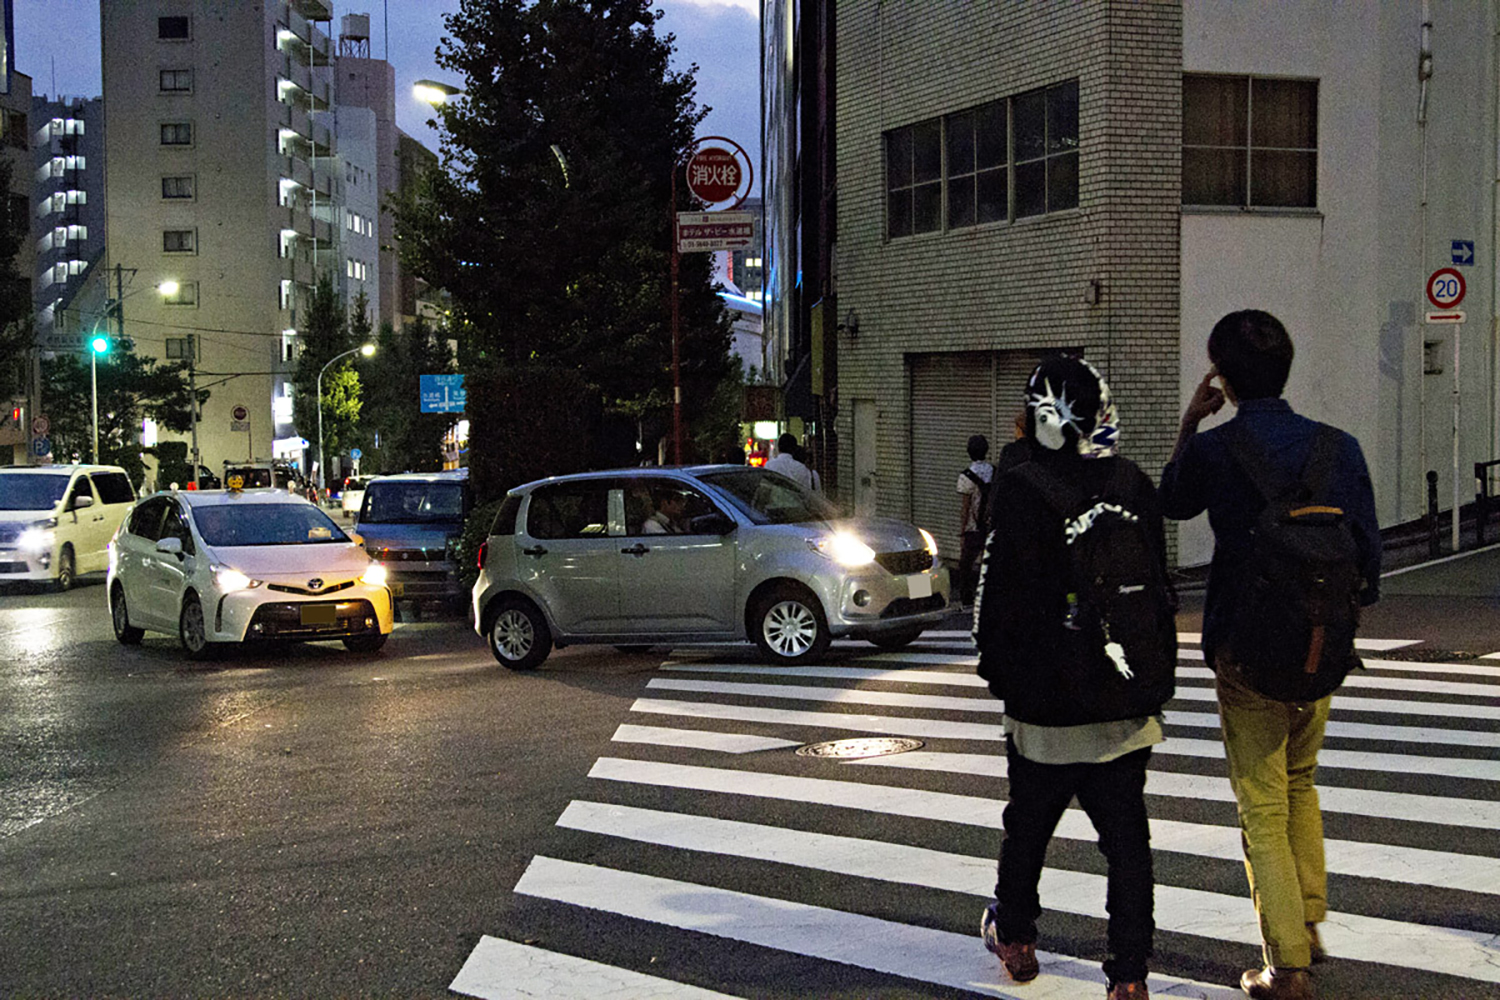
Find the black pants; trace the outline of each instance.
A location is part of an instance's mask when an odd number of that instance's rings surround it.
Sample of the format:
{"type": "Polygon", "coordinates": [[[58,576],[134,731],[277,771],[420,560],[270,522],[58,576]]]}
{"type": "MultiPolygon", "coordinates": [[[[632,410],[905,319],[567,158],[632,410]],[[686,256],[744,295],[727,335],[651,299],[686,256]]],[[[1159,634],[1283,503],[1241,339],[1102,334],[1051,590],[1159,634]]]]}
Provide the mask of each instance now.
{"type": "Polygon", "coordinates": [[[1144,981],[1153,938],[1153,875],[1148,820],[1143,797],[1149,746],[1108,762],[1054,765],[1025,760],[1008,739],[1007,751],[1010,798],[1003,815],[1005,834],[1000,854],[996,889],[998,934],[1008,943],[1036,941],[1036,919],[1041,913],[1038,885],[1048,844],[1062,815],[1075,796],[1099,833],[1099,847],[1108,862],[1107,900],[1109,957],[1104,964],[1105,975],[1113,982],[1144,981]]]}
{"type": "Polygon", "coordinates": [[[976,593],[985,538],[985,534],[980,530],[962,532],[959,569],[956,591],[959,598],[964,604],[972,604],[976,593]]]}

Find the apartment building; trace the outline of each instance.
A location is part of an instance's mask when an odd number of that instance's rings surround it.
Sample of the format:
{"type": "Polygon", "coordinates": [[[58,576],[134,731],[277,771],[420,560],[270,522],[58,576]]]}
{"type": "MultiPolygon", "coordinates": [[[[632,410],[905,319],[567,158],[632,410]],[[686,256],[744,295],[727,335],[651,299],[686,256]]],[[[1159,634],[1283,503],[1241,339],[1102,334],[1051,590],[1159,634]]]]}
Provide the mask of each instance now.
{"type": "Polygon", "coordinates": [[[212,391],[197,426],[201,462],[214,468],[225,460],[274,455],[307,464],[315,418],[291,411],[291,379],[299,349],[299,327],[305,298],[320,271],[344,272],[342,174],[333,131],[332,43],[324,28],[333,12],[324,0],[279,0],[250,4],[203,0],[104,0],[100,4],[106,137],[105,173],[108,243],[105,266],[119,271],[130,336],[140,353],[169,360],[193,359],[199,385],[212,391]],[[233,419],[237,406],[248,410],[248,420],[233,419]]]}
{"type": "Polygon", "coordinates": [[[34,173],[32,234],[36,256],[33,296],[37,345],[51,351],[81,351],[81,332],[87,324],[60,316],[78,294],[90,265],[102,256],[106,243],[107,222],[104,192],[104,111],[102,98],[50,97],[40,94],[32,99],[31,118],[34,173]]]}
{"type": "MultiPolygon", "coordinates": [[[[8,199],[8,216],[20,226],[28,226],[33,178],[30,150],[30,131],[29,120],[32,80],[28,75],[16,71],[13,64],[14,51],[5,29],[9,24],[8,0],[0,9],[0,79],[0,155],[9,163],[11,177],[9,190],[0,190],[0,197],[8,199]]],[[[29,438],[26,422],[31,406],[27,404],[21,424],[9,420],[14,400],[0,400],[5,406],[4,419],[0,419],[0,462],[27,462],[29,438]]],[[[33,274],[35,250],[30,238],[24,240],[13,266],[21,275],[33,274]]]]}

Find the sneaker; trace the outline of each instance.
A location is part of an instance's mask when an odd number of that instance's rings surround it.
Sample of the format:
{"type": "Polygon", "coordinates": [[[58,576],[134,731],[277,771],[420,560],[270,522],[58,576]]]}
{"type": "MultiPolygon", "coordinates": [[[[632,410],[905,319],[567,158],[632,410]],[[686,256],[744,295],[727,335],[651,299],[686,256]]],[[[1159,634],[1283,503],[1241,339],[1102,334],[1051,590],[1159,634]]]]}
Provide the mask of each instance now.
{"type": "Polygon", "coordinates": [[[1106,1000],[1149,1000],[1149,993],[1144,981],[1114,983],[1109,989],[1106,1000]]]}
{"type": "Polygon", "coordinates": [[[1312,964],[1318,964],[1323,962],[1327,956],[1321,940],[1319,931],[1316,923],[1308,923],[1306,927],[1310,938],[1311,960],[1312,964]]]}
{"type": "Polygon", "coordinates": [[[998,957],[1012,980],[1018,983],[1028,982],[1036,978],[1040,971],[1034,943],[1008,943],[1000,941],[996,920],[996,904],[991,903],[985,910],[981,922],[981,935],[987,949],[998,957]]]}
{"type": "Polygon", "coordinates": [[[1267,967],[1260,970],[1248,970],[1242,976],[1240,985],[1243,991],[1253,1000],[1317,1000],[1308,969],[1275,968],[1267,967]]]}

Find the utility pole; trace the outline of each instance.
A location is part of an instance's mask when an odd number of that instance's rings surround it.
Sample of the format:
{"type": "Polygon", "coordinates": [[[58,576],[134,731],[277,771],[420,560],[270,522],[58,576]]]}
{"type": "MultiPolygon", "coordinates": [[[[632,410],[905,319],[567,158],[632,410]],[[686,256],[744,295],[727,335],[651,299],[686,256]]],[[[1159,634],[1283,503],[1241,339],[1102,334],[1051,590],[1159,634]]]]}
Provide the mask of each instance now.
{"type": "Polygon", "coordinates": [[[197,339],[194,333],[189,333],[187,337],[190,390],[190,426],[191,430],[192,482],[196,484],[199,478],[200,461],[198,439],[198,410],[199,404],[196,389],[196,363],[197,339]]]}
{"type": "Polygon", "coordinates": [[[116,317],[116,332],[118,340],[123,341],[125,336],[123,320],[123,266],[117,263],[115,267],[116,289],[115,303],[116,317]]]}

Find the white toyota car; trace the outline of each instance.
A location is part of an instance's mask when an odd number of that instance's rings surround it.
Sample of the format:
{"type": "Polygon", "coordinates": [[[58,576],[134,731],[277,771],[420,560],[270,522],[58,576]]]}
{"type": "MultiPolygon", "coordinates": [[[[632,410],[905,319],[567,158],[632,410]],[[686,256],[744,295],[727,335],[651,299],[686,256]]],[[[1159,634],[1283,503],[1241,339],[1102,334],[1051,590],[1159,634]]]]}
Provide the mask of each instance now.
{"type": "Polygon", "coordinates": [[[297,641],[340,640],[353,652],[372,653],[381,649],[394,625],[393,605],[383,564],[372,561],[357,540],[346,533],[316,505],[279,489],[162,492],[139,502],[110,541],[106,591],[116,637],[124,644],[138,644],[146,630],[176,634],[190,657],[208,658],[227,643],[263,640],[297,641]]]}

